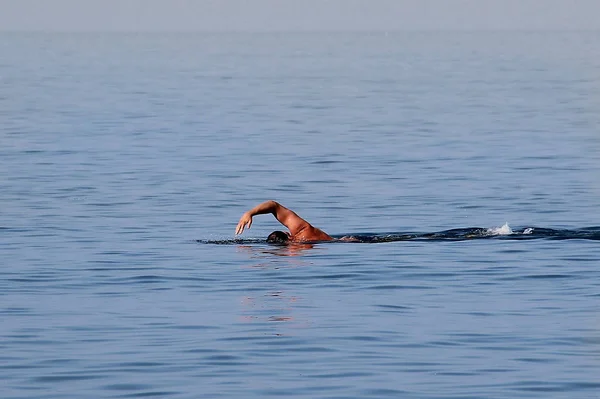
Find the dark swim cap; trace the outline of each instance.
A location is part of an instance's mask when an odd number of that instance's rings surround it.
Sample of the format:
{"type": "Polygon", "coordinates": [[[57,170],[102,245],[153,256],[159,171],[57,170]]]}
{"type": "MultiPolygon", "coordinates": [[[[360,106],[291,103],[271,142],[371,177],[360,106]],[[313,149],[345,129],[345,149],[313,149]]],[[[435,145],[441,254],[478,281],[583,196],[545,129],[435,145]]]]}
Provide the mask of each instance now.
{"type": "Polygon", "coordinates": [[[285,232],[281,231],[274,231],[267,237],[267,241],[268,243],[279,244],[285,244],[289,242],[289,237],[285,232]]]}

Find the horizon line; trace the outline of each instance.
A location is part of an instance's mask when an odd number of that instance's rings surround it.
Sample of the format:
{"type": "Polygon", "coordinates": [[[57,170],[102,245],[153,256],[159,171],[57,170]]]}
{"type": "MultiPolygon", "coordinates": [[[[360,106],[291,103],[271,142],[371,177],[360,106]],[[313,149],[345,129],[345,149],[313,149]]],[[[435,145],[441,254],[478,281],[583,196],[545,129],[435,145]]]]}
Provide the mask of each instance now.
{"type": "Polygon", "coordinates": [[[555,32],[568,33],[591,32],[600,32],[600,28],[517,28],[422,28],[416,29],[412,28],[402,29],[403,28],[387,29],[378,28],[370,29],[285,29],[242,29],[238,30],[226,29],[162,29],[152,30],[142,29],[138,30],[128,29],[4,29],[0,28],[0,33],[36,33],[41,34],[56,33],[61,34],[84,33],[112,33],[135,34],[173,34],[196,33],[219,34],[239,34],[258,33],[262,34],[275,33],[376,33],[380,34],[399,33],[434,33],[455,32],[459,33],[494,32],[509,33],[507,32],[522,33],[540,33],[555,32]]]}

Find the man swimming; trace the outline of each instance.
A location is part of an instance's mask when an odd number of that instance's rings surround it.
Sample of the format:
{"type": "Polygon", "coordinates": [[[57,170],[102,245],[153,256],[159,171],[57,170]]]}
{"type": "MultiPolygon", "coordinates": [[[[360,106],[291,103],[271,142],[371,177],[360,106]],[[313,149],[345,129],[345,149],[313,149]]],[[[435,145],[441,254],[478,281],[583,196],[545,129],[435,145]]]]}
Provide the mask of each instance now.
{"type": "Polygon", "coordinates": [[[274,201],[267,201],[246,212],[242,215],[236,228],[236,235],[243,233],[244,229],[251,227],[253,216],[270,213],[283,225],[289,229],[289,232],[275,231],[268,236],[267,242],[272,243],[285,244],[291,242],[331,241],[333,238],[321,230],[313,226],[289,209],[274,201]]]}

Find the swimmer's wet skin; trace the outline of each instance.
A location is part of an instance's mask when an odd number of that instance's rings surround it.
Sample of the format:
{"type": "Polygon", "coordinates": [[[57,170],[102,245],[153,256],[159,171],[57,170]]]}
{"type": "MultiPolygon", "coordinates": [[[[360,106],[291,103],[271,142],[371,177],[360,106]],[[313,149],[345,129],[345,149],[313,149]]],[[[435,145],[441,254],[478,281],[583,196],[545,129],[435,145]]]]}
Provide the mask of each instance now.
{"type": "Polygon", "coordinates": [[[273,214],[276,219],[290,231],[288,232],[276,231],[270,234],[266,241],[276,243],[299,242],[332,241],[334,239],[323,231],[313,226],[294,212],[275,201],[270,200],[262,203],[256,206],[243,214],[239,221],[235,231],[236,235],[242,234],[245,230],[251,227],[254,216],[262,214],[273,214]]]}

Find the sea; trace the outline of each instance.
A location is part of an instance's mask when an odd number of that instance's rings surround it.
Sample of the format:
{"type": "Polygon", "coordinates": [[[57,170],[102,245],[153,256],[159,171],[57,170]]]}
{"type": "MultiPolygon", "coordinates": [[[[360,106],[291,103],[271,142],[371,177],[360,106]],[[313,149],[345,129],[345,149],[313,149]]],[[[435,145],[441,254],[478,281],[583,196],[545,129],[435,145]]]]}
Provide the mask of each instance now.
{"type": "Polygon", "coordinates": [[[0,397],[4,399],[159,398],[477,399],[524,398],[600,398],[600,32],[584,31],[378,32],[166,33],[0,33],[0,397]],[[277,246],[264,242],[270,231],[284,229],[271,214],[254,216],[252,228],[236,238],[235,226],[244,212],[266,200],[275,200],[334,237],[353,236],[356,242],[324,242],[277,246]]]}

